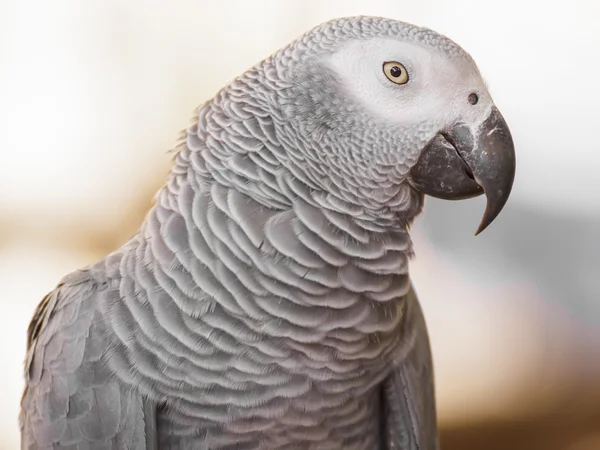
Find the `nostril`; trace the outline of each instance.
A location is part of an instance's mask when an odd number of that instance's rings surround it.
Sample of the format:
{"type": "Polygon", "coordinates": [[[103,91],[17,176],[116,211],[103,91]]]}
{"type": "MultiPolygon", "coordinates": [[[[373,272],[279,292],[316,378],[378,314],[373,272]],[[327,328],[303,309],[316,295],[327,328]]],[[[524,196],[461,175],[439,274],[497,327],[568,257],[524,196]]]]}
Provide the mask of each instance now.
{"type": "Polygon", "coordinates": [[[478,102],[479,98],[477,94],[475,93],[470,93],[468,97],[468,102],[472,105],[476,105],[478,102]]]}

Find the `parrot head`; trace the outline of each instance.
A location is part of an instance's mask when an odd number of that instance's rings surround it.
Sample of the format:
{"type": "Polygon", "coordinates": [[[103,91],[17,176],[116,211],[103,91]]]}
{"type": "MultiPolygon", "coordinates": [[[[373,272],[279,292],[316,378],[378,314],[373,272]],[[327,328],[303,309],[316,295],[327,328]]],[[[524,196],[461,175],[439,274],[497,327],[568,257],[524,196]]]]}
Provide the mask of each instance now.
{"type": "Polygon", "coordinates": [[[313,175],[326,191],[336,193],[343,200],[357,203],[373,211],[406,207],[411,198],[425,194],[444,199],[463,199],[486,194],[487,206],[477,234],[487,227],[499,213],[508,199],[515,175],[515,151],[509,128],[493,101],[474,61],[468,53],[451,40],[431,30],[388,19],[365,17],[332,20],[317,27],[274,55],[273,61],[285,86],[279,93],[278,102],[285,119],[282,133],[299,144],[304,153],[295,159],[305,172],[313,175]]]}

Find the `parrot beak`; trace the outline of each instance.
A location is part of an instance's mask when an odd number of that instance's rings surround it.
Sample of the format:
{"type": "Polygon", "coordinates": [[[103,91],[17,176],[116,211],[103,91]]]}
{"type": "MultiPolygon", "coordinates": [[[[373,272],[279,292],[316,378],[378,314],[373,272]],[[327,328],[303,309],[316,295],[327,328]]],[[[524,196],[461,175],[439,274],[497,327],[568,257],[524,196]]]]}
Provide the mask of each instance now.
{"type": "Polygon", "coordinates": [[[437,135],[424,149],[417,163],[411,170],[408,181],[418,192],[442,199],[457,200],[470,198],[486,193],[487,205],[476,235],[483,231],[497,216],[503,208],[510,194],[514,179],[516,167],[516,161],[513,141],[507,124],[496,107],[492,107],[490,114],[477,129],[472,129],[468,124],[459,123],[437,135]]]}

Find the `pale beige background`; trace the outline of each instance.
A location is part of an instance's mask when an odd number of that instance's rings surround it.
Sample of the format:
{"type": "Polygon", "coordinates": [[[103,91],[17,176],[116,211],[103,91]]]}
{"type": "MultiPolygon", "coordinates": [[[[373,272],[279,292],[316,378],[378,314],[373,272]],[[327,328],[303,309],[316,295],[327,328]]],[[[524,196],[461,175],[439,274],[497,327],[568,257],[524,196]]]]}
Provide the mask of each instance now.
{"type": "Polygon", "coordinates": [[[125,241],[138,226],[169,166],[168,150],[181,129],[187,125],[193,109],[239,73],[318,23],[339,16],[363,14],[386,16],[433,28],[453,38],[474,56],[512,130],[518,151],[518,171],[512,198],[497,222],[477,239],[472,236],[484,207],[481,199],[460,203],[431,201],[414,229],[417,255],[411,269],[429,322],[437,372],[437,390],[444,448],[593,450],[600,448],[600,194],[597,179],[600,172],[599,116],[600,32],[600,3],[595,1],[504,0],[491,2],[471,0],[317,1],[146,1],[136,0],[44,1],[0,0],[0,360],[0,449],[18,449],[17,420],[26,327],[35,305],[63,274],[102,256],[125,241]]]}

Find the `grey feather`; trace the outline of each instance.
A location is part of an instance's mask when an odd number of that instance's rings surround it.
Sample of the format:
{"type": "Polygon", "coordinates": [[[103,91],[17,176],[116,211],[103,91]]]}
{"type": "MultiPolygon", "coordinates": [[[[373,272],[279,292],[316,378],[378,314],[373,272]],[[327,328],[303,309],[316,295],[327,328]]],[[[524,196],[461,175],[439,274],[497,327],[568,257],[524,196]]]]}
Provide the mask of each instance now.
{"type": "Polygon", "coordinates": [[[140,448],[155,449],[156,431],[154,405],[146,401],[142,395],[131,386],[118,379],[108,368],[106,357],[110,353],[111,341],[102,320],[98,306],[110,297],[118,297],[118,288],[103,277],[115,267],[107,267],[109,259],[104,264],[70,275],[40,304],[29,329],[29,357],[26,364],[27,386],[22,399],[22,411],[20,419],[22,431],[22,449],[85,448],[104,448],[125,449],[140,448]]]}
{"type": "Polygon", "coordinates": [[[406,337],[404,348],[405,354],[399,355],[399,359],[385,381],[382,386],[382,408],[381,413],[384,420],[384,432],[382,436],[383,448],[390,449],[415,450],[439,450],[436,416],[433,366],[425,322],[413,288],[407,296],[407,310],[406,325],[411,331],[406,337]]]}

